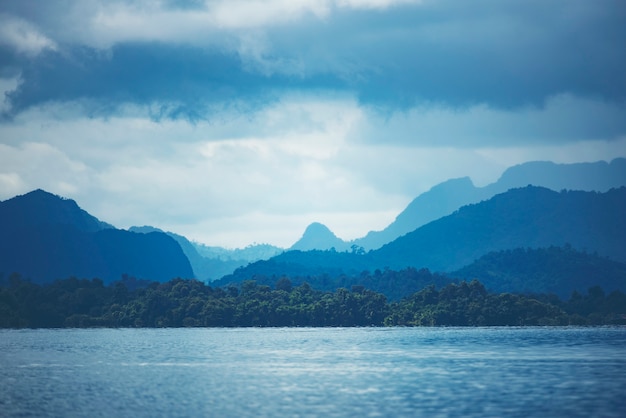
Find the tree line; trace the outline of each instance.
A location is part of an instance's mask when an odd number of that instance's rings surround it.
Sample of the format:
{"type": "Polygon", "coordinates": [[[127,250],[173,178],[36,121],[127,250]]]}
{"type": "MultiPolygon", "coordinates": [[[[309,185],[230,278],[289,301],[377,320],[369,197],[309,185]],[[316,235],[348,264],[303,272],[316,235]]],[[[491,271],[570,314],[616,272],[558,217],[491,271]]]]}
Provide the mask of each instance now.
{"type": "Polygon", "coordinates": [[[43,285],[35,284],[15,274],[0,282],[0,328],[120,327],[293,327],[408,326],[505,326],[626,324],[626,294],[616,290],[607,295],[599,286],[592,287],[584,294],[574,292],[568,301],[563,301],[553,295],[527,295],[508,293],[489,293],[479,281],[451,283],[439,288],[431,284],[401,300],[389,302],[384,295],[359,285],[329,291],[315,290],[307,282],[294,286],[288,277],[281,277],[271,286],[249,280],[224,287],[212,287],[200,281],[177,278],[164,283],[141,281],[128,277],[107,286],[102,280],[70,278],[43,285]]]}

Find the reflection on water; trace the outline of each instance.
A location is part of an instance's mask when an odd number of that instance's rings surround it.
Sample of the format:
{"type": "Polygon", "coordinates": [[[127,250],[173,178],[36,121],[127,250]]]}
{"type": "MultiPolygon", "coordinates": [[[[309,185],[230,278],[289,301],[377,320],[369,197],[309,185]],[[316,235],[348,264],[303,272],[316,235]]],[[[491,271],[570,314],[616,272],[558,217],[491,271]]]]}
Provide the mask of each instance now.
{"type": "Polygon", "coordinates": [[[626,388],[626,327],[596,328],[326,328],[236,329],[0,330],[0,416],[16,416],[350,416],[623,416],[626,388]]]}

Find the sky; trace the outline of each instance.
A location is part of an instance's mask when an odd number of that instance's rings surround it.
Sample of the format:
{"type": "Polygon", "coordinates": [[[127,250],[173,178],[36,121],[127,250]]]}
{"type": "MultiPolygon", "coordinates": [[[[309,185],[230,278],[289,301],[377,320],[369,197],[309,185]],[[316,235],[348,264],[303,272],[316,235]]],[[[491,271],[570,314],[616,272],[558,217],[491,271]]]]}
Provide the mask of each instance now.
{"type": "Polygon", "coordinates": [[[528,161],[548,160],[560,163],[587,162],[626,157],[626,3],[622,0],[455,0],[161,0],[19,0],[0,0],[0,197],[1,201],[39,188],[72,199],[91,214],[120,228],[149,225],[175,232],[204,244],[235,248],[261,242],[289,248],[301,235],[308,224],[321,221],[342,239],[354,239],[384,228],[418,195],[446,179],[469,176],[478,187],[495,181],[507,167],[528,161]]]}

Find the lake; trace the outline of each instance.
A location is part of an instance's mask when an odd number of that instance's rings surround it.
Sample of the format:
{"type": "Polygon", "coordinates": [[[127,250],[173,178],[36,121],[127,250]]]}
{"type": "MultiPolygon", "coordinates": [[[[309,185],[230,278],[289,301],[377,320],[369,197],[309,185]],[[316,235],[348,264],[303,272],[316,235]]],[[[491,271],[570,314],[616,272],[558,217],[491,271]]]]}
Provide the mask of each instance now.
{"type": "Polygon", "coordinates": [[[508,417],[623,417],[626,413],[626,327],[566,328],[259,328],[0,330],[0,416],[66,417],[79,416],[185,417],[194,416],[239,417],[393,416],[508,417]]]}

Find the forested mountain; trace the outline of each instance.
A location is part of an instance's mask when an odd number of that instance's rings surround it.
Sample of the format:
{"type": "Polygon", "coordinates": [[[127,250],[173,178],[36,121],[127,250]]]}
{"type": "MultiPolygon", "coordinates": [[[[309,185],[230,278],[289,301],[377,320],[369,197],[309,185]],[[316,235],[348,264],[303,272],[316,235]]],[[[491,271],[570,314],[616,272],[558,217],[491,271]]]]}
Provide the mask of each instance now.
{"type": "MultiPolygon", "coordinates": [[[[214,276],[217,269],[211,262],[212,261],[200,255],[193,244],[184,236],[170,232],[166,232],[157,228],[149,226],[143,226],[139,227],[135,226],[128,229],[131,232],[146,234],[155,232],[164,233],[173,238],[180,246],[183,252],[191,265],[195,278],[204,281],[209,281],[222,276],[214,276]]],[[[228,270],[224,270],[222,275],[228,273],[228,270]]]]}
{"type": "MultiPolygon", "coordinates": [[[[435,272],[454,271],[493,251],[560,246],[593,252],[620,262],[626,261],[626,188],[613,189],[605,193],[564,191],[556,192],[543,188],[529,186],[497,195],[490,200],[463,207],[454,213],[424,226],[376,250],[365,253],[328,251],[290,251],[266,261],[254,263],[236,270],[234,274],[223,278],[220,283],[236,282],[248,279],[273,280],[284,275],[298,280],[311,281],[322,290],[339,282],[343,285],[362,283],[351,279],[366,271],[370,277],[372,272],[392,270],[401,271],[409,267],[419,270],[425,268],[435,272]]],[[[382,284],[367,284],[391,297],[382,284]]],[[[527,287],[512,287],[507,291],[528,291],[527,287]]]]}
{"type": "MultiPolygon", "coordinates": [[[[508,168],[496,182],[483,187],[476,187],[468,177],[448,180],[435,186],[412,201],[387,228],[381,231],[370,231],[365,237],[354,240],[347,246],[354,245],[363,247],[367,250],[380,248],[381,246],[430,222],[450,214],[462,206],[479,202],[511,189],[532,185],[544,187],[557,191],[566,190],[598,191],[603,192],[626,185],[626,159],[618,158],[608,163],[603,161],[592,163],[558,164],[543,161],[529,162],[508,168]]],[[[321,249],[331,248],[327,246],[316,248],[321,249]]]]}
{"type": "Polygon", "coordinates": [[[509,189],[523,187],[529,185],[541,186],[557,191],[563,190],[604,191],[626,185],[626,159],[618,158],[609,163],[603,161],[592,163],[558,164],[550,162],[529,162],[508,168],[497,181],[484,187],[475,187],[469,178],[452,179],[435,186],[412,201],[403,212],[399,214],[395,221],[382,231],[372,231],[363,237],[352,242],[367,249],[375,249],[434,220],[438,219],[451,213],[462,206],[488,199],[509,189]]]}
{"type": "Polygon", "coordinates": [[[51,226],[70,226],[79,231],[92,232],[113,228],[113,226],[99,220],[80,208],[75,201],[57,196],[40,189],[37,189],[29,193],[0,202],[0,226],[3,230],[7,228],[16,229],[46,225],[51,226]]]}
{"type": "Polygon", "coordinates": [[[384,263],[392,268],[417,267],[426,267],[434,271],[454,271],[493,251],[518,248],[533,248],[570,245],[576,249],[590,251],[626,263],[626,187],[612,189],[605,193],[574,191],[557,192],[544,188],[528,186],[497,195],[486,201],[464,207],[452,214],[432,222],[386,245],[373,253],[378,263],[384,263]]]}
{"type": "Polygon", "coordinates": [[[192,278],[193,274],[190,264],[177,243],[170,237],[162,233],[139,234],[114,228],[100,221],[83,210],[72,200],[64,199],[41,190],[37,190],[30,193],[0,202],[0,274],[7,276],[15,271],[35,281],[44,282],[72,276],[81,277],[97,277],[107,282],[118,280],[123,274],[160,281],[166,281],[174,277],[192,278]]]}
{"type": "Polygon", "coordinates": [[[372,258],[348,253],[332,253],[320,251],[298,252],[289,252],[269,260],[253,264],[215,282],[214,286],[226,286],[230,283],[241,283],[252,278],[257,284],[271,286],[282,278],[288,277],[294,286],[308,283],[314,288],[325,291],[333,291],[338,288],[363,287],[384,294],[389,300],[398,300],[433,284],[438,288],[461,281],[480,280],[489,291],[531,294],[537,293],[554,294],[564,300],[568,299],[574,292],[585,293],[590,287],[599,286],[608,292],[615,290],[626,292],[626,263],[617,262],[598,255],[575,250],[569,246],[561,247],[552,246],[547,248],[521,248],[488,253],[469,265],[450,273],[440,274],[431,272],[427,269],[408,268],[399,270],[383,269],[368,270],[368,264],[372,262],[372,258]],[[324,262],[330,267],[322,267],[324,262]]]}
{"type": "Polygon", "coordinates": [[[295,251],[287,252],[269,260],[260,261],[241,268],[217,281],[210,283],[217,287],[226,287],[230,285],[239,285],[247,280],[253,280],[260,285],[272,286],[282,278],[288,278],[295,287],[306,283],[316,289],[324,291],[333,291],[339,288],[351,289],[356,288],[365,288],[384,294],[389,300],[399,300],[430,285],[442,287],[457,280],[450,277],[431,272],[427,269],[406,268],[401,270],[379,269],[369,270],[369,259],[365,256],[355,254],[314,250],[305,252],[295,251]]]}
{"type": "Polygon", "coordinates": [[[617,262],[600,256],[575,250],[569,246],[561,247],[553,247],[535,249],[523,248],[494,252],[484,255],[473,263],[449,274],[453,277],[466,280],[476,279],[483,283],[489,291],[500,292],[546,293],[556,294],[563,299],[570,297],[574,291],[581,293],[594,286],[599,286],[607,292],[615,290],[626,292],[626,263],[617,262]]]}

